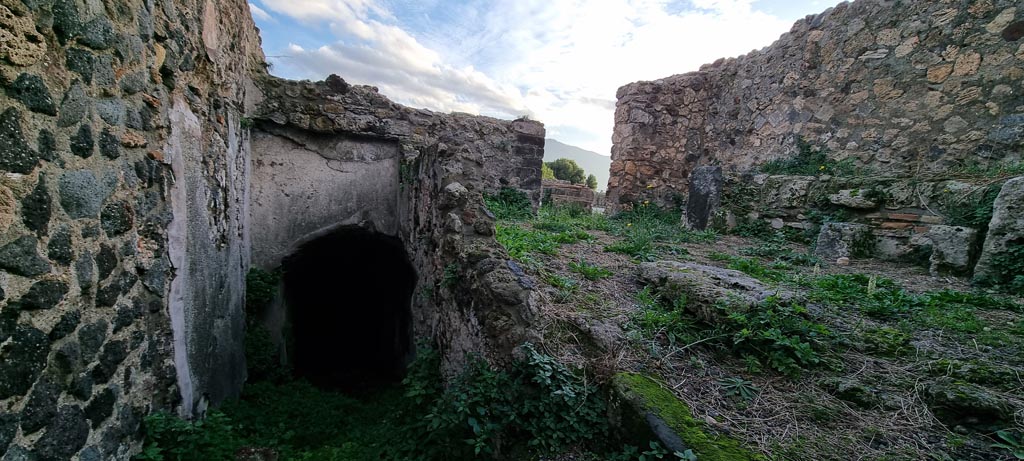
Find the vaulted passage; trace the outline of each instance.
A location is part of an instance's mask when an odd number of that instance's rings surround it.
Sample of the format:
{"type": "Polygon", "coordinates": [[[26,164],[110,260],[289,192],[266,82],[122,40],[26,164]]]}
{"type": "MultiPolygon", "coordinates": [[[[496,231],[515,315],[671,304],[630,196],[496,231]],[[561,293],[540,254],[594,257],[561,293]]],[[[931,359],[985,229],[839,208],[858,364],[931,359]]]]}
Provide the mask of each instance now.
{"type": "Polygon", "coordinates": [[[356,391],[374,387],[400,379],[411,350],[410,302],[416,276],[399,239],[355,228],[335,232],[307,244],[284,261],[284,294],[291,326],[290,350],[289,354],[296,375],[307,379],[318,386],[356,391]]]}

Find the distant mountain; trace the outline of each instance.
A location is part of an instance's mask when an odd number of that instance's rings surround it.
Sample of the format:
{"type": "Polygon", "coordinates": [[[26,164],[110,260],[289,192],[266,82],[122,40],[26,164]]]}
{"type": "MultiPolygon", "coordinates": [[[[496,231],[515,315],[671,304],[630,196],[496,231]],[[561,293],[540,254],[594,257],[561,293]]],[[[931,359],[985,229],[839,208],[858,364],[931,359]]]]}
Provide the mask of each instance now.
{"type": "Polygon", "coordinates": [[[598,190],[602,191],[606,189],[609,178],[609,173],[611,161],[610,157],[606,156],[574,146],[568,145],[553,139],[547,138],[545,146],[545,152],[543,160],[549,162],[562,158],[573,160],[589,174],[594,174],[598,181],[598,190]]]}

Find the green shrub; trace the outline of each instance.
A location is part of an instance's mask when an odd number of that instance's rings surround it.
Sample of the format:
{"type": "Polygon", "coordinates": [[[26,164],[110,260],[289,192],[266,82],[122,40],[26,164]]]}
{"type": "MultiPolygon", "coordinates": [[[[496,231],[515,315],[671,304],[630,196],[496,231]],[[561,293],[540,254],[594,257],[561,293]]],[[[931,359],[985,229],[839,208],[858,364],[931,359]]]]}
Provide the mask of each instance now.
{"type": "Polygon", "coordinates": [[[246,309],[250,317],[255,315],[272,302],[277,293],[277,289],[280,282],[280,274],[276,272],[270,272],[257,268],[251,268],[246,275],[246,309]]]}
{"type": "Polygon", "coordinates": [[[275,382],[282,382],[291,378],[291,369],[282,364],[280,347],[274,343],[269,330],[261,325],[253,323],[247,326],[244,341],[248,382],[268,381],[275,382]]]}
{"type": "Polygon", "coordinates": [[[145,417],[143,427],[146,437],[142,452],[135,457],[136,460],[152,461],[190,461],[198,459],[213,461],[224,461],[233,460],[235,452],[241,447],[242,441],[235,435],[233,422],[220,411],[214,410],[208,413],[205,419],[193,422],[180,419],[166,412],[157,412],[145,417]]]}
{"type": "MultiPolygon", "coordinates": [[[[507,371],[497,370],[478,360],[472,361],[465,372],[451,383],[449,387],[432,400],[425,399],[424,417],[405,430],[411,442],[400,449],[399,458],[409,460],[470,459],[481,456],[496,457],[521,447],[539,453],[549,453],[582,443],[597,445],[602,443],[601,436],[608,432],[605,417],[606,405],[598,388],[579,377],[552,357],[542,354],[529,345],[523,347],[524,358],[507,371]]],[[[424,396],[423,388],[436,389],[436,378],[419,373],[405,380],[407,388],[417,390],[415,395],[424,396]],[[418,380],[426,380],[432,384],[421,385],[418,380]]]]}
{"type": "Polygon", "coordinates": [[[783,175],[800,175],[811,176],[824,174],[837,176],[850,175],[856,171],[851,160],[837,162],[829,158],[827,149],[814,147],[803,138],[798,138],[796,142],[797,152],[793,157],[769,161],[761,166],[761,172],[768,174],[783,175]]]}
{"type": "Polygon", "coordinates": [[[650,287],[645,287],[634,295],[638,308],[630,317],[630,324],[645,340],[651,341],[663,338],[671,349],[682,343],[691,343],[698,339],[698,330],[695,320],[685,312],[687,299],[683,296],[667,299],[654,293],[650,287]]]}
{"type": "Polygon", "coordinates": [[[994,184],[989,186],[975,190],[967,194],[956,194],[949,192],[940,201],[940,208],[945,218],[945,224],[955,226],[962,226],[977,229],[983,234],[987,231],[988,225],[992,218],[994,203],[1001,189],[1001,184],[994,184]]]}
{"type": "Polygon", "coordinates": [[[497,194],[484,196],[484,200],[487,207],[495,216],[499,220],[513,221],[530,219],[533,215],[533,205],[526,193],[516,189],[506,187],[501,189],[497,194]]]}
{"type": "Polygon", "coordinates": [[[751,309],[734,307],[725,302],[719,307],[727,312],[727,322],[722,327],[731,337],[733,351],[743,357],[752,359],[781,373],[792,376],[798,375],[803,369],[815,366],[821,362],[820,354],[826,347],[831,336],[830,332],[824,325],[808,320],[806,307],[793,303],[784,303],[774,298],[770,298],[761,305],[751,309]]]}

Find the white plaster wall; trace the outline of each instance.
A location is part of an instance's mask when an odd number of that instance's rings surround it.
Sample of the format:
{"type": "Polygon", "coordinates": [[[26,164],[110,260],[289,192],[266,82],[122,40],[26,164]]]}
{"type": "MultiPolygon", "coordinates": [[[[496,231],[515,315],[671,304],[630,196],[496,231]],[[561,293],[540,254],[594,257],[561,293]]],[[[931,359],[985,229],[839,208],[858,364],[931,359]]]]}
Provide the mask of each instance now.
{"type": "Polygon", "coordinates": [[[251,185],[252,263],[257,267],[272,269],[279,266],[283,258],[291,254],[302,244],[344,226],[360,225],[388,235],[398,235],[399,150],[397,144],[385,141],[346,138],[339,136],[317,137],[307,134],[289,133],[287,137],[254,130],[252,137],[252,156],[253,172],[251,185]]]}
{"type": "Polygon", "coordinates": [[[175,273],[170,285],[169,310],[173,332],[174,360],[182,402],[178,412],[186,418],[203,409],[205,401],[219,402],[237,394],[245,380],[244,339],[244,282],[250,256],[247,205],[249,185],[248,138],[237,130],[236,115],[230,115],[225,140],[211,130],[204,132],[203,125],[183,99],[177,96],[169,113],[170,134],[164,147],[166,161],[171,165],[174,181],[169,194],[173,218],[168,229],[168,255],[175,273]],[[209,149],[219,155],[210,155],[209,149]]]}

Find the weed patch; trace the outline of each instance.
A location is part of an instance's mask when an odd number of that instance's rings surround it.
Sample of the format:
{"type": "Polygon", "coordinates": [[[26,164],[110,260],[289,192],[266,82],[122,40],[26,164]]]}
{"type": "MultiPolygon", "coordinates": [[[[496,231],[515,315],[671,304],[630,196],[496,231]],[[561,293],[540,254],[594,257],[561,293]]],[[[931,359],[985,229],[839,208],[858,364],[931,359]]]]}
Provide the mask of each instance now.
{"type": "Polygon", "coordinates": [[[794,156],[786,159],[774,160],[765,163],[761,168],[762,173],[780,175],[797,175],[810,176],[826,174],[836,176],[850,176],[856,171],[852,161],[846,160],[837,162],[829,158],[827,149],[813,146],[802,138],[798,138],[796,142],[797,152],[794,156]]]}
{"type": "Polygon", "coordinates": [[[613,272],[605,268],[587,263],[581,259],[580,261],[568,263],[571,271],[583,275],[588,280],[594,281],[611,276],[613,272]]]}
{"type": "Polygon", "coordinates": [[[516,189],[508,188],[502,188],[497,194],[484,196],[485,205],[495,216],[498,220],[511,221],[517,221],[529,219],[533,216],[532,203],[525,193],[516,189]]]}

